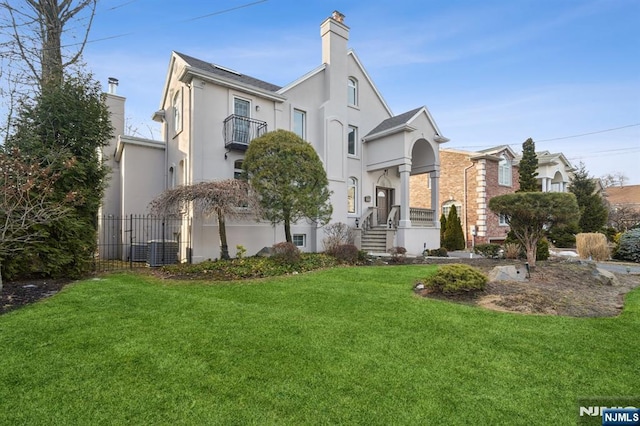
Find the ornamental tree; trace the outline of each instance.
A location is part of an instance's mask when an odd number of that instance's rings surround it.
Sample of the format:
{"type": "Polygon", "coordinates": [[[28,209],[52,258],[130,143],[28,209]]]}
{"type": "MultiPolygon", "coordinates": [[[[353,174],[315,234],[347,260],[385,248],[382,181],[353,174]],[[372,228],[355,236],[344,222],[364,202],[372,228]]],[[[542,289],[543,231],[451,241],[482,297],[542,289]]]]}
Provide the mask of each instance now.
{"type": "Polygon", "coordinates": [[[519,164],[519,181],[520,187],[517,192],[535,192],[540,191],[537,180],[538,172],[537,174],[538,160],[535,150],[535,143],[530,137],[522,144],[523,154],[519,164]]]}
{"type": "Polygon", "coordinates": [[[331,193],[328,188],[328,179],[322,163],[313,147],[294,133],[286,130],[276,130],[265,134],[250,143],[243,162],[243,168],[248,181],[259,197],[263,218],[274,224],[283,222],[286,242],[292,242],[291,224],[304,218],[323,225],[330,220],[333,208],[329,201],[331,193]]]}
{"type": "Polygon", "coordinates": [[[545,229],[555,225],[568,224],[578,219],[579,215],[578,205],[574,194],[569,193],[541,192],[521,192],[496,196],[489,201],[489,208],[497,214],[505,215],[513,233],[524,249],[530,268],[534,269],[536,264],[536,251],[538,242],[545,234],[545,229]]]}
{"type": "Polygon", "coordinates": [[[448,251],[459,250],[463,250],[465,247],[465,240],[459,216],[458,217],[456,205],[452,205],[449,212],[446,222],[446,226],[444,234],[444,241],[443,245],[448,251]]]}
{"type": "Polygon", "coordinates": [[[156,214],[164,215],[177,214],[186,205],[191,203],[195,212],[208,216],[216,216],[218,224],[222,259],[230,259],[229,255],[226,230],[226,219],[242,217],[257,211],[258,204],[255,195],[250,191],[246,180],[228,179],[220,181],[201,182],[196,184],[180,186],[165,190],[151,202],[151,211],[156,214]]]}

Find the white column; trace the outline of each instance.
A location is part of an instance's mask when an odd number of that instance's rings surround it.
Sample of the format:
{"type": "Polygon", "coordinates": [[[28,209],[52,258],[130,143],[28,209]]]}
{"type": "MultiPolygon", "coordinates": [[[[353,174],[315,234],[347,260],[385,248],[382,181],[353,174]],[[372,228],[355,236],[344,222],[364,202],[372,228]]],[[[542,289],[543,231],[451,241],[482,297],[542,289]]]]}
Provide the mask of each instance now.
{"type": "Polygon", "coordinates": [[[440,174],[439,169],[430,173],[431,185],[431,208],[434,212],[434,223],[436,228],[440,229],[439,216],[439,210],[440,212],[439,205],[439,176],[440,174]]]}
{"type": "Polygon", "coordinates": [[[411,228],[409,199],[410,191],[410,177],[411,165],[404,164],[399,167],[400,176],[401,180],[400,201],[400,215],[399,228],[411,228]]]}

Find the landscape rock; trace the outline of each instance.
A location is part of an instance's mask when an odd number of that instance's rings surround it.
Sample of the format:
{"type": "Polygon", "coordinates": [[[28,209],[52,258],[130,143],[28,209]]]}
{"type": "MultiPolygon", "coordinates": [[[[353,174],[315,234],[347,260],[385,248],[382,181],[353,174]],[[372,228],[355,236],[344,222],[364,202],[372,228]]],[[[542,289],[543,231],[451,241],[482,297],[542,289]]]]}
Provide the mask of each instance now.
{"type": "Polygon", "coordinates": [[[608,285],[617,286],[621,285],[618,279],[612,272],[600,268],[596,268],[593,274],[595,279],[602,283],[604,285],[608,285]]]}
{"type": "Polygon", "coordinates": [[[509,265],[504,266],[497,266],[492,269],[488,275],[489,282],[504,281],[527,281],[527,274],[526,270],[523,266],[509,265]]]}

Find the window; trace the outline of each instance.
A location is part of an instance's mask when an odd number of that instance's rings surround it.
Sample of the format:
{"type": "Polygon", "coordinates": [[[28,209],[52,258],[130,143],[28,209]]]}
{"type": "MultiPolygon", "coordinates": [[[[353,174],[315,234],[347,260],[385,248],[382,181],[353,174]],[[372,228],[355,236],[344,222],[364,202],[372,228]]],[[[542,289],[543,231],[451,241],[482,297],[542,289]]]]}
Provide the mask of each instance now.
{"type": "Polygon", "coordinates": [[[350,105],[354,105],[354,106],[358,105],[357,81],[357,80],[353,78],[349,78],[348,81],[348,104],[350,105]]]}
{"type": "Polygon", "coordinates": [[[241,179],[242,177],[243,169],[242,171],[243,160],[236,160],[234,163],[234,179],[241,179]]]}
{"type": "Polygon", "coordinates": [[[357,180],[351,176],[348,180],[347,200],[348,204],[348,214],[357,214],[357,180]]]}
{"type": "Polygon", "coordinates": [[[456,208],[456,212],[459,218],[461,215],[462,205],[457,203],[454,201],[448,201],[443,204],[442,209],[442,214],[446,217],[444,218],[448,218],[451,208],[454,204],[456,208]]]}
{"type": "Polygon", "coordinates": [[[348,131],[348,154],[354,156],[358,155],[357,154],[357,128],[353,126],[349,126],[348,131]]]}
{"type": "Polygon", "coordinates": [[[508,221],[508,217],[507,216],[503,214],[499,214],[499,225],[502,226],[507,226],[509,225],[508,221]]]}
{"type": "Polygon", "coordinates": [[[174,128],[175,133],[179,133],[182,129],[182,93],[180,89],[175,93],[173,100],[174,128]]]}
{"type": "Polygon", "coordinates": [[[296,234],[292,235],[292,240],[293,244],[297,247],[305,247],[306,245],[306,234],[296,234]]]}
{"type": "Polygon", "coordinates": [[[512,176],[511,167],[511,162],[507,159],[505,155],[502,155],[501,159],[498,166],[498,173],[499,171],[498,181],[499,185],[508,186],[512,186],[512,181],[511,174],[512,176]]]}
{"type": "Polygon", "coordinates": [[[293,132],[297,135],[303,139],[306,139],[306,113],[300,110],[294,109],[293,116],[293,132]]]}

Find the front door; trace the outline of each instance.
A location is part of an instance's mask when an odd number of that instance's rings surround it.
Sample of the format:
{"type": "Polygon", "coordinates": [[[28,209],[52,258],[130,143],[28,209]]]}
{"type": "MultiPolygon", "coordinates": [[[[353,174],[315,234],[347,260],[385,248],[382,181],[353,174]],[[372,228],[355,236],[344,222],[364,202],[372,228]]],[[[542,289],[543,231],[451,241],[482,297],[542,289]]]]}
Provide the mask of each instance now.
{"type": "Polygon", "coordinates": [[[234,142],[236,142],[249,145],[249,130],[250,102],[244,99],[234,98],[234,112],[235,116],[234,123],[234,142]]]}
{"type": "Polygon", "coordinates": [[[378,220],[378,224],[386,226],[387,224],[387,218],[393,204],[393,189],[381,187],[376,187],[376,203],[378,220]]]}

